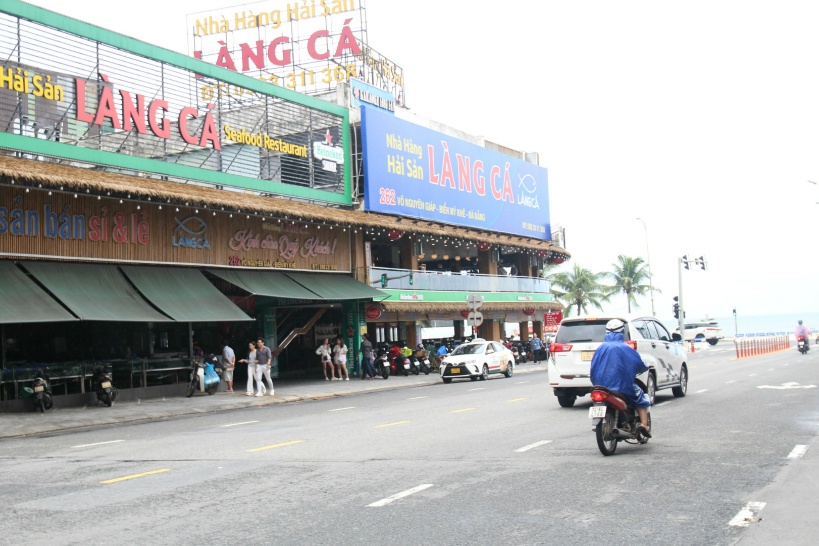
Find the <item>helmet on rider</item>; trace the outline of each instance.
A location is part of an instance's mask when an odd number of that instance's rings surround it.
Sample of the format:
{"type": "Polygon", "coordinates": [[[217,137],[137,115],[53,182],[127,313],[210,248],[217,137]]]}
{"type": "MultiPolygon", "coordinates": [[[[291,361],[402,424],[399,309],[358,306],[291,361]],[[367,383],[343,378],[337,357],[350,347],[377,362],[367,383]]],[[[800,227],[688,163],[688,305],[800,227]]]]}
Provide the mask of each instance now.
{"type": "Polygon", "coordinates": [[[623,333],[625,325],[623,321],[619,319],[612,319],[606,323],[606,332],[618,332],[623,333]]]}
{"type": "Polygon", "coordinates": [[[800,320],[798,320],[798,324],[800,325],[804,323],[803,322],[800,318],[800,320]]]}

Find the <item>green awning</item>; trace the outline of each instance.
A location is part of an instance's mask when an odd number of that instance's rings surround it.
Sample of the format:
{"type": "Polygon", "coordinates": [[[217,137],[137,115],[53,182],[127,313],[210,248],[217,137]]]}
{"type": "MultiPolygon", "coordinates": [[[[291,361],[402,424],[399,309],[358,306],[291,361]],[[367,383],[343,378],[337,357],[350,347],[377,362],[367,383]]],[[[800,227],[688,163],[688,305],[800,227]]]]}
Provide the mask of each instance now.
{"type": "Polygon", "coordinates": [[[388,298],[387,294],[358,281],[348,275],[334,274],[300,273],[285,273],[285,275],[316,294],[322,299],[329,300],[367,300],[388,298]]]}
{"type": "Polygon", "coordinates": [[[114,265],[43,262],[20,262],[23,266],[59,300],[82,320],[136,322],[168,322],[172,320],[156,310],[138,294],[114,265]]]}
{"type": "Polygon", "coordinates": [[[270,271],[242,270],[231,270],[209,269],[208,272],[254,295],[282,298],[317,300],[322,299],[319,295],[305,288],[280,272],[270,271]]]}
{"type": "Polygon", "coordinates": [[[248,316],[214,286],[202,273],[195,269],[164,267],[121,266],[121,269],[141,293],[157,307],[176,321],[185,322],[205,322],[246,321],[255,320],[248,316]]]}
{"type": "Polygon", "coordinates": [[[73,321],[78,320],[24,273],[12,261],[0,261],[0,323],[25,323],[73,321]]]}

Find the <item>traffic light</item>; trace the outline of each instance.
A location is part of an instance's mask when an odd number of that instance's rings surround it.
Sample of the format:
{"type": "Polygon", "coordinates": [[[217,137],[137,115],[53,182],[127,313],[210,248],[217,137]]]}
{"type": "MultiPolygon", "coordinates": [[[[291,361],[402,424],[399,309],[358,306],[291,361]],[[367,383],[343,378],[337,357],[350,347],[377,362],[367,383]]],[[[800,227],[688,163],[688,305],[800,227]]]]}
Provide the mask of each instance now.
{"type": "Polygon", "coordinates": [[[381,275],[381,284],[382,288],[386,287],[387,283],[387,274],[385,273],[381,275]]]}
{"type": "Polygon", "coordinates": [[[687,255],[685,255],[682,257],[682,261],[684,268],[688,270],[689,269],[688,258],[687,260],[687,255]]]}
{"type": "Polygon", "coordinates": [[[706,263],[703,256],[700,256],[697,261],[699,264],[702,270],[706,270],[706,263]]]}
{"type": "Polygon", "coordinates": [[[733,316],[735,317],[737,316],[737,312],[735,307],[733,310],[733,316]]]}
{"type": "Polygon", "coordinates": [[[679,302],[678,304],[679,299],[678,296],[674,296],[673,299],[675,303],[673,305],[673,310],[674,318],[679,319],[679,302]]]}
{"type": "Polygon", "coordinates": [[[413,274],[412,270],[409,274],[409,284],[412,285],[413,285],[414,280],[413,278],[413,274]]]}

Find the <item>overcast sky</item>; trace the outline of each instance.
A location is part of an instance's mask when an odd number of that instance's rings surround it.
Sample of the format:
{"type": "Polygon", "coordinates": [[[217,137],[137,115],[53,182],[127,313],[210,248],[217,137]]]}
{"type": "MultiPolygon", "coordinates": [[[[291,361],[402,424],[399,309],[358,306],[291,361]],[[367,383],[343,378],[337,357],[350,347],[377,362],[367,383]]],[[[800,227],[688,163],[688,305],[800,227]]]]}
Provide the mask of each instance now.
{"type": "MultiPolygon", "coordinates": [[[[819,188],[806,182],[819,179],[819,72],[816,60],[819,49],[819,1],[542,1],[493,2],[421,0],[408,2],[366,0],[369,44],[404,69],[408,106],[419,115],[518,149],[539,153],[541,165],[549,169],[551,223],[565,226],[572,263],[596,271],[609,270],[619,254],[646,257],[646,237],[638,216],[645,220],[655,286],[663,291],[654,295],[658,316],[668,319],[678,287],[677,258],[684,255],[707,258],[709,271],[683,271],[684,297],[688,318],[730,315],[734,306],[743,315],[818,311],[816,256],[819,188]]],[[[187,54],[186,14],[241,4],[227,0],[144,0],[120,9],[99,1],[32,0],[33,4],[187,54]]],[[[618,312],[625,309],[625,298],[616,296],[605,309],[618,312]]],[[[269,1],[271,8],[283,8],[287,2],[269,1]]],[[[648,297],[640,308],[651,310],[648,297]]]]}

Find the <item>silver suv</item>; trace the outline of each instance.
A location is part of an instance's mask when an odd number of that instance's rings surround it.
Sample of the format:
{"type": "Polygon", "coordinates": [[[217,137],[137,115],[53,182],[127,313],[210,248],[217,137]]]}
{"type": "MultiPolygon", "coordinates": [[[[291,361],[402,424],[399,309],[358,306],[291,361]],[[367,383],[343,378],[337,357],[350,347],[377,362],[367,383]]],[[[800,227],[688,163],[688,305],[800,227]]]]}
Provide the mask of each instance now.
{"type": "Polygon", "coordinates": [[[649,370],[638,377],[646,387],[646,394],[653,404],[657,390],[672,388],[675,396],[682,397],[686,395],[688,383],[688,369],[685,361],[686,355],[681,345],[672,341],[672,336],[661,322],[650,316],[598,316],[594,317],[575,317],[563,319],[551,347],[552,358],[549,362],[549,381],[561,407],[572,407],[578,397],[591,393],[590,365],[595,351],[602,343],[606,334],[605,325],[611,319],[617,318],[625,322],[624,341],[639,353],[649,370]]]}

